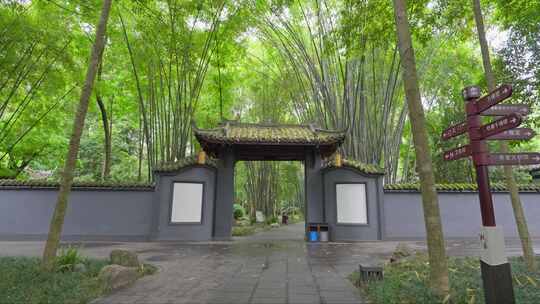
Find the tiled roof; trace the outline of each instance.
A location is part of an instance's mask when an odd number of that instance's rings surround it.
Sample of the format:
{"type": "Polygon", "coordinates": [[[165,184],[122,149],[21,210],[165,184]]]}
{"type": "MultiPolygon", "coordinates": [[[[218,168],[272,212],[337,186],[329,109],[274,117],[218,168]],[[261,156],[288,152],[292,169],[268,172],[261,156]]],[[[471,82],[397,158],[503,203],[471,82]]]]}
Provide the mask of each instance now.
{"type": "MultiPolygon", "coordinates": [[[[385,174],[384,169],[372,164],[368,164],[364,163],[354,160],[347,159],[343,159],[342,162],[342,167],[347,167],[352,168],[364,173],[369,174],[379,175],[383,175],[385,174]]],[[[333,159],[332,161],[326,163],[325,166],[327,168],[333,168],[337,167],[333,159]]]]}
{"type": "Polygon", "coordinates": [[[259,144],[279,144],[320,145],[341,144],[345,137],[345,133],[341,131],[336,131],[324,130],[311,125],[272,124],[263,124],[241,123],[234,121],[226,121],[219,124],[218,128],[205,130],[194,127],[194,131],[196,136],[199,141],[205,141],[213,143],[219,143],[232,144],[236,143],[259,144]]]}
{"type": "MultiPolygon", "coordinates": [[[[198,157],[193,156],[191,157],[187,157],[183,159],[179,160],[175,162],[169,162],[163,163],[159,165],[155,168],[154,169],[155,172],[170,172],[177,171],[183,168],[194,165],[198,165],[197,158],[198,157]]],[[[216,162],[215,160],[208,157],[207,157],[205,161],[205,165],[211,166],[214,167],[216,166],[216,162]]]]}
{"type": "MultiPolygon", "coordinates": [[[[446,192],[476,192],[478,189],[476,184],[464,183],[451,183],[446,184],[435,184],[437,191],[446,192]]],[[[383,188],[387,191],[413,191],[415,192],[420,191],[420,185],[417,183],[402,183],[400,184],[386,184],[383,188]]],[[[523,184],[518,185],[520,192],[540,192],[540,184],[523,184]]],[[[491,190],[495,192],[506,192],[507,190],[505,183],[491,183],[491,190]]]]}
{"type": "MultiPolygon", "coordinates": [[[[154,185],[150,183],[126,182],[100,182],[96,181],[86,182],[76,182],[73,183],[72,188],[79,190],[104,190],[127,191],[131,190],[142,191],[154,191],[154,185]]],[[[59,181],[37,180],[26,180],[0,179],[0,189],[55,189],[59,188],[59,181]]]]}

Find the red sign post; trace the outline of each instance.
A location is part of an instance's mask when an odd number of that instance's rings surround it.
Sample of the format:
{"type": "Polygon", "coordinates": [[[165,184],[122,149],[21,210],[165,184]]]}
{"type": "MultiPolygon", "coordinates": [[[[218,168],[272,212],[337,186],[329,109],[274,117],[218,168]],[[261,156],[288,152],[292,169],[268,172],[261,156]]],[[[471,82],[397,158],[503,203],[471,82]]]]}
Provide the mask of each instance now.
{"type": "Polygon", "coordinates": [[[483,226],[480,238],[482,247],[481,264],[482,275],[486,304],[515,303],[514,298],[510,265],[507,260],[504,250],[504,236],[501,228],[496,225],[488,171],[488,165],[523,165],[540,164],[540,153],[489,153],[486,140],[498,140],[531,139],[535,132],[529,128],[514,129],[522,123],[522,115],[529,112],[528,106],[520,105],[496,105],[511,96],[513,88],[509,85],[503,85],[480,99],[480,88],[475,86],[468,87],[463,90],[463,96],[466,102],[466,108],[467,118],[466,122],[455,125],[445,130],[442,134],[442,139],[446,140],[464,133],[465,128],[470,141],[468,145],[451,150],[444,153],[444,160],[455,160],[466,157],[471,155],[475,167],[480,201],[480,207],[483,226]],[[481,116],[505,116],[485,125],[482,125],[481,116]]]}

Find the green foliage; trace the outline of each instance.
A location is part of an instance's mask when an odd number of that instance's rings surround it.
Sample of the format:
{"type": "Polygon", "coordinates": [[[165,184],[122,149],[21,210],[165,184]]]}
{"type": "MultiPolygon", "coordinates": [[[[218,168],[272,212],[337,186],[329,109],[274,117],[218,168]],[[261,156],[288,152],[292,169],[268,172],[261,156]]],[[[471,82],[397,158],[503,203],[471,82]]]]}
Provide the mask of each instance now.
{"type": "MultiPolygon", "coordinates": [[[[153,190],[154,186],[152,183],[144,182],[117,182],[111,181],[107,182],[93,181],[76,181],[73,183],[73,187],[78,188],[92,188],[96,189],[103,188],[109,188],[121,190],[122,189],[130,189],[153,190]]],[[[9,188],[58,188],[60,183],[56,181],[42,180],[26,180],[0,179],[0,187],[9,188]]]]}
{"type": "Polygon", "coordinates": [[[143,276],[147,275],[151,275],[155,274],[158,270],[159,269],[155,266],[150,264],[141,263],[138,270],[141,275],[143,276]]]}
{"type": "Polygon", "coordinates": [[[278,217],[276,216],[273,216],[269,217],[266,221],[267,225],[270,225],[275,223],[279,223],[278,217]]]}
{"type": "Polygon", "coordinates": [[[62,248],[59,253],[55,260],[57,269],[60,271],[73,271],[76,264],[80,264],[85,262],[86,260],[80,253],[78,247],[69,246],[68,247],[62,248]]]}
{"type": "MultiPolygon", "coordinates": [[[[449,258],[449,270],[451,290],[449,298],[445,300],[434,295],[430,290],[429,265],[426,255],[417,255],[411,259],[389,264],[384,267],[384,280],[371,282],[361,286],[370,300],[375,304],[430,303],[484,303],[479,262],[477,258],[449,258]]],[[[531,273],[526,270],[526,266],[521,258],[510,258],[514,282],[514,289],[517,303],[538,303],[540,299],[540,273],[531,273]]],[[[357,273],[350,276],[351,281],[358,282],[359,277],[357,273]]]]}
{"type": "Polygon", "coordinates": [[[232,229],[232,236],[245,236],[250,235],[256,232],[256,227],[252,226],[234,226],[232,229]]]}
{"type": "Polygon", "coordinates": [[[245,213],[245,211],[243,207],[239,204],[234,204],[233,207],[233,215],[235,220],[239,220],[244,217],[245,213]]]}
{"type": "MultiPolygon", "coordinates": [[[[366,164],[355,160],[349,159],[346,159],[342,160],[342,167],[348,167],[353,168],[363,173],[380,175],[385,173],[383,169],[375,165],[371,164],[366,164]]],[[[326,165],[329,167],[335,167],[335,162],[331,162],[326,165]]]]}
{"type": "Polygon", "coordinates": [[[69,271],[65,272],[45,272],[41,270],[40,263],[40,259],[36,258],[18,257],[0,257],[0,271],[2,279],[0,281],[0,288],[1,302],[7,304],[13,304],[26,303],[30,304],[47,303],[86,303],[95,298],[103,294],[103,289],[97,278],[100,269],[108,263],[103,260],[93,260],[91,259],[86,261],[87,271],[83,273],[69,271]]]}
{"type": "MultiPolygon", "coordinates": [[[[395,26],[391,1],[312,0],[294,1],[130,1],[113,6],[112,16],[122,16],[133,53],[131,59],[119,17],[110,18],[100,80],[96,82],[96,89],[104,102],[111,129],[112,141],[111,182],[152,180],[152,157],[171,161],[163,164],[155,163],[155,170],[178,170],[183,157],[200,149],[188,122],[193,119],[201,129],[213,127],[223,119],[239,119],[243,122],[319,123],[321,127],[349,126],[344,151],[385,168],[387,183],[414,182],[418,179],[410,125],[405,119],[401,125],[398,115],[404,103],[402,84],[395,53],[395,26]],[[140,97],[153,127],[149,139],[145,137],[140,97]],[[210,30],[213,15],[221,3],[225,6],[215,31],[210,30]],[[276,25],[291,24],[291,29],[279,28],[272,36],[266,22],[269,17],[276,25]],[[301,43],[301,48],[287,48],[294,52],[285,56],[283,44],[301,43]],[[346,97],[356,101],[344,108],[346,97]],[[140,88],[135,78],[133,67],[137,69],[140,88]],[[310,63],[298,64],[310,57],[310,63]],[[321,52],[313,54],[315,45],[321,52]],[[320,114],[322,107],[330,110],[320,114]]],[[[0,178],[58,180],[66,150],[74,110],[87,63],[91,42],[89,38],[97,19],[101,1],[0,1],[0,72],[0,104],[0,178]]],[[[444,128],[465,119],[461,88],[474,84],[485,86],[469,1],[410,1],[408,11],[412,30],[436,178],[441,183],[474,183],[474,169],[469,161],[442,161],[442,152],[465,142],[464,137],[443,143],[439,137],[444,128]]],[[[540,69],[538,1],[514,0],[484,1],[487,28],[498,39],[509,38],[493,52],[498,81],[514,83],[515,92],[511,102],[533,105],[526,126],[537,129],[540,125],[538,100],[540,69]]],[[[278,165],[237,166],[237,198],[245,205],[270,205],[256,197],[265,192],[275,206],[266,206],[268,214],[289,206],[303,208],[302,168],[299,163],[282,162],[278,165]],[[266,169],[276,178],[263,187],[246,186],[251,179],[266,169]]],[[[76,181],[91,182],[102,179],[104,152],[103,122],[94,91],[87,117],[77,165],[76,181]]],[[[512,151],[540,151],[540,140],[536,138],[526,143],[511,142],[512,151]]],[[[528,183],[530,178],[525,170],[515,174],[520,183],[528,183]]],[[[494,181],[502,181],[501,170],[494,169],[491,174],[494,181]]],[[[377,173],[381,168],[361,168],[377,173]]]]}
{"type": "MultiPolygon", "coordinates": [[[[165,162],[158,165],[154,169],[154,171],[159,172],[172,172],[180,170],[183,168],[194,165],[197,165],[197,157],[194,156],[190,157],[183,158],[174,162],[165,162]]],[[[215,167],[216,165],[216,160],[207,157],[205,161],[205,165],[215,167]]]]}
{"type": "MultiPolygon", "coordinates": [[[[454,191],[458,192],[463,191],[465,192],[470,191],[477,191],[477,184],[461,183],[449,183],[445,184],[435,184],[437,191],[454,191]]],[[[420,184],[416,183],[402,183],[400,184],[385,184],[383,189],[390,191],[394,190],[397,191],[420,191],[420,184]]],[[[540,185],[536,184],[520,184],[518,186],[520,191],[525,192],[540,192],[540,185]]],[[[507,191],[506,183],[491,183],[491,191],[507,191]]]]}

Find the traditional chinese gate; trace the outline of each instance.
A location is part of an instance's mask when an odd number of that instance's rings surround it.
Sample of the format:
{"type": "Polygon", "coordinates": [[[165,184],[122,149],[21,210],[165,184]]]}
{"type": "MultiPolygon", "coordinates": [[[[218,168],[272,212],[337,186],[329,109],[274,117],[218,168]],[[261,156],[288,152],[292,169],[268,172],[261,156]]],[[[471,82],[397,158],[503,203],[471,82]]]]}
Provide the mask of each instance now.
{"type": "Polygon", "coordinates": [[[300,125],[250,124],[231,121],[225,121],[216,128],[204,130],[193,127],[194,133],[202,148],[208,155],[218,160],[217,165],[216,193],[213,234],[214,239],[227,239],[231,237],[234,190],[234,169],[236,161],[304,161],[305,179],[306,222],[323,222],[323,180],[321,172],[323,159],[332,155],[344,141],[346,135],[341,131],[322,130],[312,125],[300,125]]]}

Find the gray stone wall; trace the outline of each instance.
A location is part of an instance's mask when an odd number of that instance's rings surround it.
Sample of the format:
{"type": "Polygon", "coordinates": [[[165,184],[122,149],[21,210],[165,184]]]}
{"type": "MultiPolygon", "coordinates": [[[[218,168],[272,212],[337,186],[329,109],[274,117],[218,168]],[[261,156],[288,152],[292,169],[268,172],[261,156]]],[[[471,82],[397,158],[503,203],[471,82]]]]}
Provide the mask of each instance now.
{"type": "MultiPolygon", "coordinates": [[[[216,171],[214,167],[194,165],[175,172],[158,175],[154,202],[152,233],[150,239],[157,240],[204,241],[211,240],[213,236],[214,216],[214,207],[215,187],[216,171]],[[203,195],[202,218],[201,223],[170,223],[172,198],[172,185],[176,182],[203,183],[203,195]]],[[[229,216],[232,218],[232,209],[229,216]]]]}
{"type": "MultiPolygon", "coordinates": [[[[71,192],[63,233],[63,240],[207,240],[215,238],[215,220],[218,210],[215,205],[217,171],[214,167],[194,166],[175,172],[162,174],[156,183],[156,188],[115,190],[111,189],[86,189],[76,188],[71,192]],[[175,181],[205,181],[203,224],[169,225],[171,195],[171,184],[175,181]]],[[[310,209],[331,225],[332,240],[411,239],[425,239],[425,232],[420,192],[414,191],[381,191],[381,177],[364,176],[348,169],[322,170],[324,181],[324,207],[319,209],[315,205],[310,209]],[[350,227],[335,225],[335,182],[364,182],[368,183],[369,226],[350,227]]],[[[58,192],[55,188],[41,189],[0,187],[0,240],[41,240],[46,238],[50,220],[58,192]]],[[[477,238],[481,223],[477,192],[439,192],[439,198],[445,238],[477,238]]],[[[518,237],[508,193],[495,192],[494,201],[497,224],[503,227],[506,237],[518,237]]],[[[522,193],[521,197],[532,237],[540,237],[540,193],[522,193]]],[[[220,217],[225,224],[232,220],[232,212],[228,212],[230,206],[224,206],[227,211],[226,215],[220,217]]],[[[218,238],[230,232],[228,227],[219,231],[218,238]]]]}
{"type": "Polygon", "coordinates": [[[324,221],[323,189],[322,166],[322,160],[319,154],[311,150],[306,152],[306,158],[304,162],[305,178],[305,215],[306,223],[320,223],[324,221]]]}
{"type": "MultiPolygon", "coordinates": [[[[385,227],[384,239],[425,239],[425,230],[422,205],[420,193],[415,191],[386,191],[384,195],[384,215],[385,227]]],[[[481,220],[478,193],[474,192],[439,192],[439,201],[444,234],[445,238],[476,238],[480,230],[481,220]]],[[[504,228],[505,237],[519,237],[515,223],[513,212],[508,193],[499,192],[493,194],[494,205],[497,225],[504,228]]],[[[528,224],[531,237],[540,237],[540,193],[521,193],[521,198],[528,224]]]]}
{"type": "MultiPolygon", "coordinates": [[[[150,230],[151,222],[153,191],[147,191],[129,190],[125,191],[105,190],[82,190],[74,189],[70,194],[68,207],[63,232],[63,240],[146,240],[150,230]]],[[[0,189],[0,240],[41,240],[46,238],[57,197],[57,189],[0,189]]]]}
{"type": "Polygon", "coordinates": [[[340,168],[329,168],[324,170],[324,214],[325,222],[329,224],[330,238],[331,241],[349,241],[372,240],[380,240],[382,237],[382,226],[381,219],[383,216],[382,204],[378,204],[381,200],[380,195],[380,189],[382,180],[382,176],[363,174],[354,169],[344,167],[340,168]],[[366,186],[366,196],[368,224],[364,225],[338,224],[337,219],[336,184],[341,183],[364,183],[366,186]]]}

